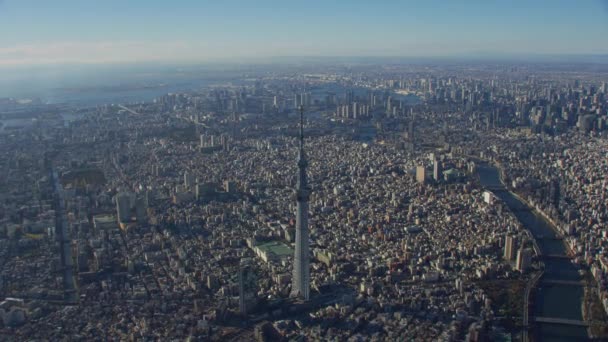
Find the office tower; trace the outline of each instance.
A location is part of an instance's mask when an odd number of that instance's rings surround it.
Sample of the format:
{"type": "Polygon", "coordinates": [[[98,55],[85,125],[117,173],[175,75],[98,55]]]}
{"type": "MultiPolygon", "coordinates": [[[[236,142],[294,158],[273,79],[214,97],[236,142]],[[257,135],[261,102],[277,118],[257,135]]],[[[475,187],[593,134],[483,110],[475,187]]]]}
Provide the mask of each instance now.
{"type": "Polygon", "coordinates": [[[198,178],[194,187],[195,193],[195,197],[198,202],[201,198],[202,185],[200,184],[198,178]]]}
{"type": "Polygon", "coordinates": [[[529,248],[523,249],[525,248],[520,248],[518,251],[517,255],[516,266],[517,270],[523,273],[530,267],[531,263],[532,253],[530,249],[529,248]]]}
{"type": "Polygon", "coordinates": [[[425,183],[426,177],[425,167],[423,165],[419,165],[416,169],[416,179],[418,183],[423,184],[425,183]]]}
{"type": "Polygon", "coordinates": [[[347,105],[343,105],[339,108],[341,108],[341,116],[345,118],[348,118],[349,116],[349,106],[347,105]]]}
{"type": "Polygon", "coordinates": [[[195,175],[188,171],[185,171],[184,174],[184,186],[186,189],[187,190],[191,189],[194,186],[195,182],[195,175]]]}
{"type": "Polygon", "coordinates": [[[463,283],[462,279],[458,278],[455,281],[455,287],[458,292],[462,294],[463,292],[463,283]]]}
{"type": "Polygon", "coordinates": [[[123,192],[116,195],[116,201],[118,221],[121,223],[125,223],[130,221],[131,217],[130,211],[131,207],[131,197],[129,193],[123,192]]]}
{"type": "Polygon", "coordinates": [[[442,174],[442,168],[440,163],[438,159],[434,159],[433,163],[433,176],[434,180],[438,182],[441,178],[442,174]]]}
{"type": "Polygon", "coordinates": [[[505,238],[504,253],[504,259],[508,261],[512,261],[514,257],[514,250],[515,252],[514,245],[514,239],[512,236],[508,236],[505,238]]]}
{"type": "Polygon", "coordinates": [[[306,172],[307,162],[304,150],[303,119],[303,107],[300,107],[300,140],[299,145],[298,168],[299,169],[297,187],[295,192],[297,203],[296,232],[296,237],[294,261],[292,288],[292,295],[299,297],[305,300],[309,300],[310,296],[310,282],[309,251],[308,211],[308,203],[310,195],[310,190],[307,184],[307,177],[306,172]]]}
{"type": "Polygon", "coordinates": [[[230,181],[226,180],[225,182],[224,180],[224,191],[228,193],[232,193],[236,192],[236,184],[234,181],[230,181]]]}

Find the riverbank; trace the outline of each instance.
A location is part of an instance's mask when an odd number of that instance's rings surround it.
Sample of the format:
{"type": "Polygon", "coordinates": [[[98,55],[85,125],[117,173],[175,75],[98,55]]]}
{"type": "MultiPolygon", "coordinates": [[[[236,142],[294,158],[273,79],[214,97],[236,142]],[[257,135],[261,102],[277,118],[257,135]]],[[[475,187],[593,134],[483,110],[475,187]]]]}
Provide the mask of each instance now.
{"type": "MultiPolygon", "coordinates": [[[[575,253],[570,244],[563,242],[569,261],[576,265],[582,273],[583,287],[583,299],[581,303],[581,309],[582,319],[589,324],[587,331],[590,339],[599,340],[603,341],[608,340],[608,315],[601,301],[600,293],[597,290],[596,282],[586,263],[581,264],[577,262],[573,262],[575,253]]],[[[550,228],[555,232],[558,237],[563,238],[568,235],[566,228],[561,229],[554,219],[538,206],[525,199],[520,194],[510,191],[512,195],[530,207],[534,209],[534,213],[540,216],[548,223],[550,228]]],[[[501,182],[504,170],[499,165],[494,165],[500,170],[501,182]]]]}
{"type": "MultiPolygon", "coordinates": [[[[492,190],[515,215],[524,227],[538,251],[538,255],[547,254],[540,260],[542,272],[537,274],[536,282],[528,280],[528,293],[522,293],[522,297],[529,297],[530,311],[524,309],[524,316],[529,316],[528,326],[533,326],[530,338],[554,341],[585,340],[590,337],[586,327],[535,322],[535,317],[562,319],[578,321],[583,321],[582,313],[584,300],[582,287],[573,292],[571,283],[580,280],[578,269],[570,260],[563,240],[558,238],[560,234],[554,221],[550,220],[535,206],[518,194],[509,190],[504,182],[503,171],[500,165],[486,161],[479,169],[479,173],[481,185],[492,190]]],[[[528,331],[524,329],[522,333],[522,340],[528,340],[528,331]]]]}
{"type": "MultiPolygon", "coordinates": [[[[608,317],[601,302],[601,299],[595,287],[595,281],[588,268],[581,268],[582,274],[583,299],[580,305],[582,319],[589,324],[587,332],[589,338],[595,340],[608,340],[608,317]]],[[[558,228],[560,226],[546,213],[538,206],[525,199],[518,192],[508,191],[515,197],[529,207],[533,209],[534,214],[539,215],[549,224],[547,225],[557,234],[555,235],[562,238],[568,233],[558,228]]],[[[569,244],[563,243],[565,249],[568,256],[568,260],[572,262],[574,253],[569,244]]],[[[502,179],[502,170],[499,165],[497,167],[501,172],[502,179]]],[[[574,263],[579,267],[584,266],[574,263]]]]}
{"type": "Polygon", "coordinates": [[[584,278],[584,299],[582,307],[582,314],[583,318],[586,322],[590,322],[589,328],[587,329],[590,339],[603,340],[608,340],[608,317],[599,298],[599,295],[595,286],[595,282],[590,272],[586,271],[584,278]],[[603,321],[603,325],[599,323],[603,321]]]}
{"type": "MultiPolygon", "coordinates": [[[[533,213],[543,218],[547,222],[549,227],[556,233],[556,236],[563,238],[565,233],[559,227],[555,220],[537,205],[524,198],[523,195],[509,189],[508,185],[504,181],[504,170],[499,163],[493,163],[494,166],[499,170],[500,180],[503,185],[508,192],[517,199],[533,210],[533,213]]],[[[572,250],[568,244],[564,243],[563,244],[570,258],[574,254],[572,250]]]]}

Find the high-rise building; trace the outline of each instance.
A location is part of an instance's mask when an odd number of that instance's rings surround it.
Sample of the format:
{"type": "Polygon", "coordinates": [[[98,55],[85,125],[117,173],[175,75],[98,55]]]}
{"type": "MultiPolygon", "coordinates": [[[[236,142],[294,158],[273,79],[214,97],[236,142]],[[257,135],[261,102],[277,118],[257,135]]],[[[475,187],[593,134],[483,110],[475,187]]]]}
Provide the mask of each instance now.
{"type": "Polygon", "coordinates": [[[532,255],[532,251],[528,248],[520,248],[518,251],[517,255],[516,266],[517,270],[523,273],[530,267],[531,263],[532,255]]]}
{"type": "Polygon", "coordinates": [[[225,182],[224,180],[224,191],[229,193],[233,193],[236,192],[236,183],[233,181],[226,180],[225,182]]]}
{"type": "Polygon", "coordinates": [[[310,297],[310,280],[309,249],[308,212],[308,203],[310,195],[310,190],[307,183],[307,177],[306,172],[307,162],[304,150],[303,117],[303,107],[300,107],[300,139],[299,146],[298,167],[299,171],[298,176],[297,187],[295,192],[297,203],[296,230],[296,237],[293,274],[292,287],[292,295],[308,301],[310,297]]]}
{"type": "Polygon", "coordinates": [[[513,236],[508,236],[505,238],[504,253],[504,259],[508,261],[512,261],[514,257],[514,250],[515,252],[514,245],[514,240],[513,236]]]}
{"type": "Polygon", "coordinates": [[[202,185],[197,181],[197,182],[194,188],[195,188],[195,197],[198,202],[201,198],[201,189],[202,185]]]}
{"type": "Polygon", "coordinates": [[[184,174],[184,186],[186,190],[186,191],[192,188],[195,184],[195,178],[194,174],[188,171],[185,171],[184,174]]]}
{"type": "Polygon", "coordinates": [[[416,179],[418,183],[424,184],[426,180],[426,171],[424,165],[418,165],[416,169],[416,179]]]}
{"type": "Polygon", "coordinates": [[[441,164],[438,159],[434,159],[433,162],[433,177],[436,182],[437,182],[441,179],[442,173],[442,169],[441,164]]]}

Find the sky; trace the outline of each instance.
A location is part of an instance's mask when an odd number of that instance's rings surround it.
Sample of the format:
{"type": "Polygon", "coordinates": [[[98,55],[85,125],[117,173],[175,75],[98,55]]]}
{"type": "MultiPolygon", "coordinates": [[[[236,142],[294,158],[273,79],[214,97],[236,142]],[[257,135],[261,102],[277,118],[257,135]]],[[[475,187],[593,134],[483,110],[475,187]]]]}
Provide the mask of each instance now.
{"type": "Polygon", "coordinates": [[[392,0],[299,0],[213,0],[0,0],[0,68],[39,65],[162,62],[246,61],[282,56],[380,56],[427,57],[593,54],[608,54],[608,0],[446,0],[402,1],[392,0]]]}

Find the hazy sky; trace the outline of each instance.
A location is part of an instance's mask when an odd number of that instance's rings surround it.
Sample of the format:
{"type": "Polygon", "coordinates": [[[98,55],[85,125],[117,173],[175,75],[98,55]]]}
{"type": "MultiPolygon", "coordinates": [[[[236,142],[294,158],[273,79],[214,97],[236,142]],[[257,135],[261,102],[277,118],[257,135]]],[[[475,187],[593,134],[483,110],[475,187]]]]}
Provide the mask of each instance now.
{"type": "Polygon", "coordinates": [[[594,0],[503,0],[387,1],[331,0],[270,1],[262,0],[165,0],[0,0],[0,66],[64,63],[90,63],[159,61],[163,62],[238,59],[277,56],[444,56],[548,54],[608,54],[608,1],[594,0]]]}

